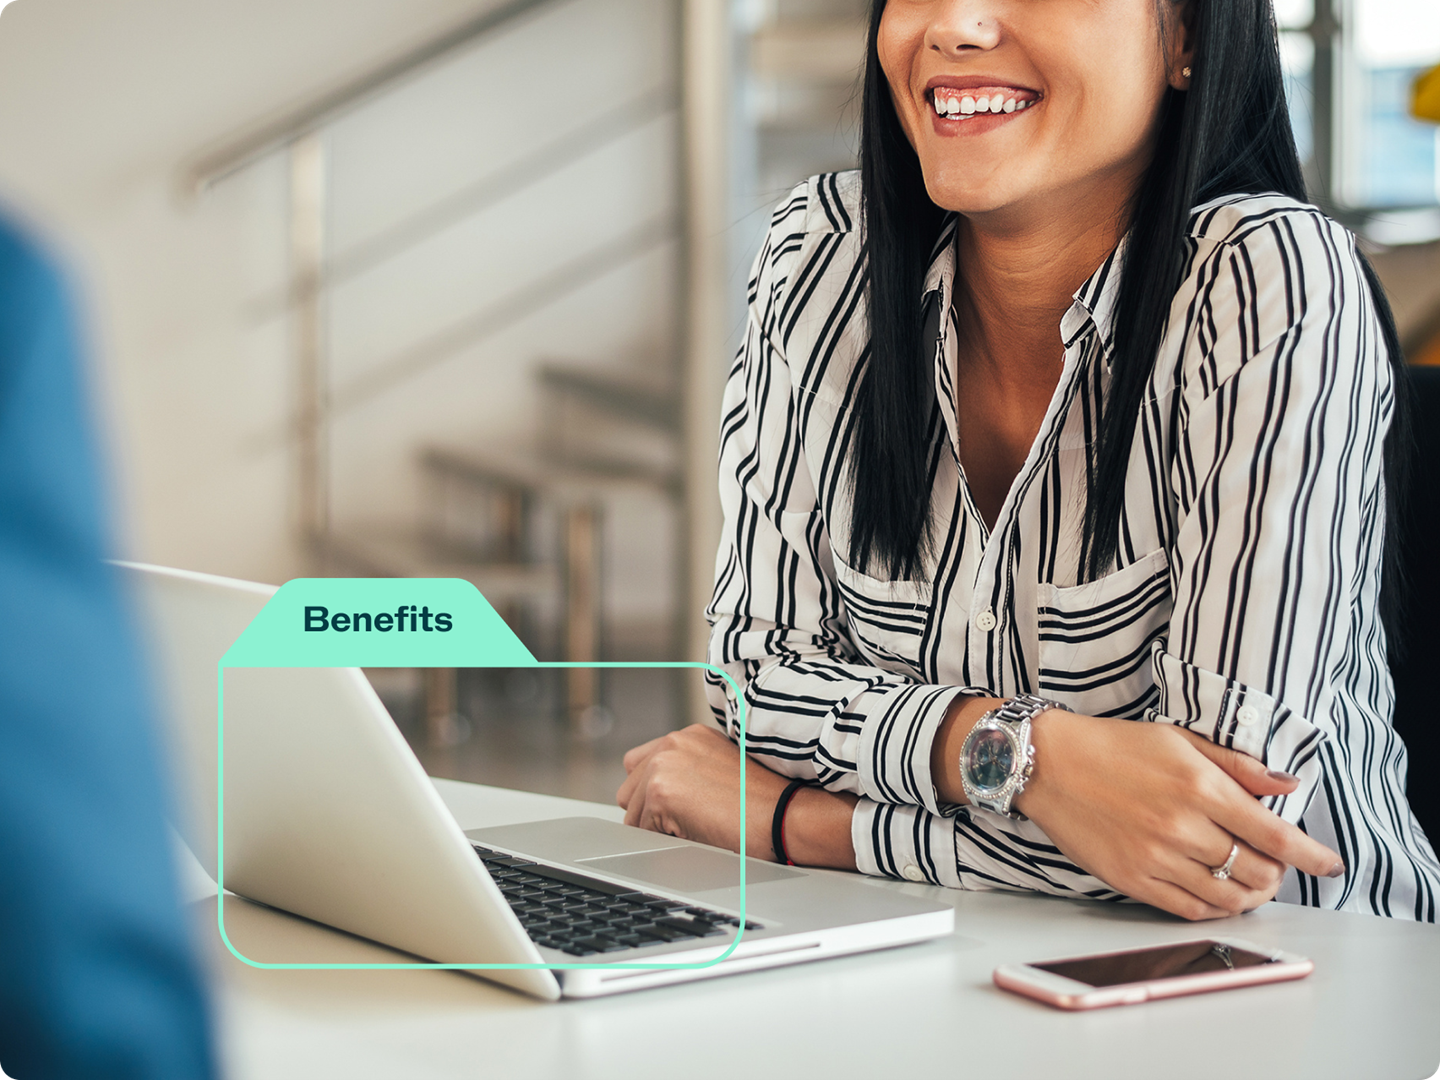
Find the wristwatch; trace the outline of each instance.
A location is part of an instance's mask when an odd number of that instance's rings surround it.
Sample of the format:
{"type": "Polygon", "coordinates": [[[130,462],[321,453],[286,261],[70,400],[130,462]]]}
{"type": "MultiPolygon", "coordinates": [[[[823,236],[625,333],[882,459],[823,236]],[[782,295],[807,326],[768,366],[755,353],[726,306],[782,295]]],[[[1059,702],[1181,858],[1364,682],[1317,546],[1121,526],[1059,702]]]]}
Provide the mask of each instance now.
{"type": "Polygon", "coordinates": [[[1037,715],[1051,709],[1070,710],[1060,703],[1023,693],[1007,701],[1004,705],[985,714],[973,727],[962,744],[959,763],[963,789],[970,804],[1014,818],[1023,816],[1011,810],[1013,801],[1023,790],[1034,769],[1035,751],[1030,741],[1031,723],[1037,715]]]}

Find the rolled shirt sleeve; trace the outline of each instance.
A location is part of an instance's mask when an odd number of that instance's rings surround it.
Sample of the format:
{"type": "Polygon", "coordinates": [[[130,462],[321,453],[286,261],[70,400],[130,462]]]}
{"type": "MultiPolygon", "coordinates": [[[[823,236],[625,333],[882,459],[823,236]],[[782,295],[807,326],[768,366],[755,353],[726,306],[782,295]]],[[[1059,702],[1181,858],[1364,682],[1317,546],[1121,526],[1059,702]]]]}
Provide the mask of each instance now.
{"type": "Polygon", "coordinates": [[[1174,605],[1166,641],[1156,644],[1152,660],[1160,697],[1150,719],[1174,723],[1301,778],[1299,791],[1267,800],[1286,820],[1298,821],[1323,777],[1320,748],[1359,700],[1372,702],[1388,713],[1390,687],[1375,599],[1379,596],[1384,526],[1383,440],[1392,416],[1394,386],[1373,301],[1349,235],[1318,213],[1277,218],[1205,253],[1197,272],[1208,283],[1193,306],[1179,395],[1178,440],[1170,471],[1179,512],[1171,559],[1174,605]],[[1366,684],[1337,695],[1337,674],[1357,670],[1366,684]],[[1369,651],[1368,664],[1353,664],[1356,649],[1369,651]]]}

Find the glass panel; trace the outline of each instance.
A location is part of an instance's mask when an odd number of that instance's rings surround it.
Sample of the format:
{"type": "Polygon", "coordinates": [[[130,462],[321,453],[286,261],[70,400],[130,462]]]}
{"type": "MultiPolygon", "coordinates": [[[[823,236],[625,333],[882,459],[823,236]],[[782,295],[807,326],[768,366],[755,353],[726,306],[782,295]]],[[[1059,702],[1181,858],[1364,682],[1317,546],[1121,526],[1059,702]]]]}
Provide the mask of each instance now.
{"type": "Polygon", "coordinates": [[[1312,39],[1306,33],[1281,33],[1279,41],[1289,112],[1299,157],[1302,163],[1308,163],[1313,152],[1313,84],[1312,80],[1314,49],[1312,39]]]}
{"type": "Polygon", "coordinates": [[[1277,25],[1282,29],[1301,28],[1309,25],[1313,17],[1313,0],[1275,0],[1274,5],[1275,16],[1277,25]]]}
{"type": "Polygon", "coordinates": [[[1355,0],[1354,38],[1358,96],[1352,115],[1359,121],[1357,174],[1359,203],[1375,207],[1432,205],[1437,199],[1436,127],[1408,116],[1411,87],[1417,74],[1440,61],[1440,5],[1433,0],[1355,0]]]}

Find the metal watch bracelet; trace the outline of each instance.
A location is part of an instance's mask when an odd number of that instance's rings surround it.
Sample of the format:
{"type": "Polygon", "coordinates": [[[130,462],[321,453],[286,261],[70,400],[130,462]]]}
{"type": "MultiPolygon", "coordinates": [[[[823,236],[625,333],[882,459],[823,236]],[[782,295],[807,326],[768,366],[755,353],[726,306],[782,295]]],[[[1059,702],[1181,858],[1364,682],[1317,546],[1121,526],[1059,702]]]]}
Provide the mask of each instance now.
{"type": "Polygon", "coordinates": [[[1064,704],[1029,694],[1020,694],[985,714],[970,731],[961,747],[959,765],[962,783],[967,799],[971,804],[1013,818],[1023,817],[1011,807],[1032,775],[1035,763],[1035,750],[1030,739],[1031,724],[1038,715],[1051,709],[1070,711],[1064,704]],[[1003,778],[996,775],[999,770],[1005,771],[1003,778]]]}

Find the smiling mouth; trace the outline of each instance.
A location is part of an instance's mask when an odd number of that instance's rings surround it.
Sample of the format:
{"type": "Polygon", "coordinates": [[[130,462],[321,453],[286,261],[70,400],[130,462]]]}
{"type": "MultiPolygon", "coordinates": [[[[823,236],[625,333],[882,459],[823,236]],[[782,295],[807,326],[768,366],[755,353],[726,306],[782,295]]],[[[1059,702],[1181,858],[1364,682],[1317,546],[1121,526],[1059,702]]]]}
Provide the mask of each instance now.
{"type": "Polygon", "coordinates": [[[942,86],[934,88],[930,94],[931,105],[938,117],[951,120],[964,120],[981,115],[1008,114],[1026,109],[1037,103],[1040,97],[1034,92],[1008,87],[984,87],[962,90],[942,86]]]}

